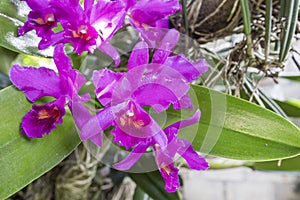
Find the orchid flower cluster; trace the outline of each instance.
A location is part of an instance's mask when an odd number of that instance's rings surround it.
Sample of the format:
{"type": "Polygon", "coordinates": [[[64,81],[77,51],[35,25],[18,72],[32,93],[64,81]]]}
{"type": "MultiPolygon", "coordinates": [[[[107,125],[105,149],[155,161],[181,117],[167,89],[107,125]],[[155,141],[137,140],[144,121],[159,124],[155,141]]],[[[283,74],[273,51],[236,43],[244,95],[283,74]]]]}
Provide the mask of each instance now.
{"type": "Polygon", "coordinates": [[[55,100],[42,105],[33,104],[32,108],[24,117],[21,124],[21,133],[30,138],[40,138],[49,133],[63,122],[63,117],[66,113],[66,106],[69,107],[75,122],[80,131],[80,139],[85,140],[90,140],[98,146],[102,146],[102,135],[104,130],[110,127],[114,127],[111,133],[114,137],[113,142],[131,151],[125,159],[117,163],[113,167],[120,170],[129,170],[146,151],[152,150],[159,170],[166,183],[165,189],[169,192],[175,192],[180,186],[178,175],[178,169],[174,164],[175,155],[179,154],[184,158],[191,169],[204,170],[208,168],[208,163],[192,147],[191,143],[187,139],[178,139],[178,132],[183,128],[199,122],[201,112],[198,108],[190,119],[181,120],[163,129],[144,108],[151,107],[158,113],[166,110],[172,106],[174,110],[189,109],[194,109],[188,94],[189,84],[207,70],[208,64],[202,59],[196,62],[189,61],[182,55],[173,55],[172,51],[179,38],[179,34],[174,28],[164,33],[157,28],[168,28],[168,17],[182,8],[177,0],[98,0],[95,4],[94,0],[85,0],[83,7],[78,0],[25,0],[31,9],[26,22],[18,31],[20,37],[33,29],[41,39],[38,48],[42,50],[50,46],[55,46],[53,58],[56,65],[57,71],[43,67],[38,68],[15,65],[11,68],[10,77],[13,84],[25,94],[29,101],[34,102],[42,97],[51,96],[55,100]],[[86,81],[85,77],[77,70],[72,68],[72,63],[64,50],[64,45],[70,42],[76,53],[80,54],[85,51],[92,53],[97,48],[111,57],[118,66],[120,62],[120,57],[118,52],[109,42],[113,35],[124,26],[126,19],[139,32],[140,40],[133,49],[128,60],[128,72],[115,72],[108,69],[94,71],[92,79],[97,99],[103,107],[94,114],[84,106],[84,102],[88,102],[91,98],[89,94],[79,95],[79,91],[86,81]],[[150,27],[154,27],[156,31],[150,31],[150,27]]]}

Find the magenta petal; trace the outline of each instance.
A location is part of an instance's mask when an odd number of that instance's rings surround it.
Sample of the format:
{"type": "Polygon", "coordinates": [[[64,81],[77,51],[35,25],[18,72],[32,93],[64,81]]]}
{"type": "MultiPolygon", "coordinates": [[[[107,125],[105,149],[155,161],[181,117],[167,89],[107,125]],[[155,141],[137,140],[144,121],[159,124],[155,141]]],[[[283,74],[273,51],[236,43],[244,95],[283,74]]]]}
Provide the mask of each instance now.
{"type": "Polygon", "coordinates": [[[48,38],[43,39],[39,42],[38,47],[39,50],[42,50],[54,45],[59,44],[57,43],[63,42],[64,38],[64,31],[59,32],[54,34],[50,34],[52,35],[48,38]]]}
{"type": "Polygon", "coordinates": [[[180,139],[179,141],[182,145],[181,149],[180,147],[178,151],[178,152],[186,161],[189,168],[199,170],[205,170],[210,167],[206,160],[195,151],[192,147],[189,141],[187,140],[180,139]]]}
{"type": "Polygon", "coordinates": [[[74,119],[75,123],[79,129],[82,129],[87,122],[92,118],[92,116],[86,108],[79,102],[73,102],[71,107],[70,108],[71,111],[74,119]]]}
{"type": "MultiPolygon", "coordinates": [[[[84,126],[88,123],[88,121],[92,119],[93,117],[85,107],[79,102],[73,102],[72,105],[71,109],[72,113],[75,123],[79,129],[81,131],[84,126]]],[[[98,146],[101,146],[102,144],[102,138],[101,134],[97,134],[89,138],[92,142],[98,146]]]]}
{"type": "Polygon", "coordinates": [[[50,38],[52,34],[54,34],[55,33],[51,30],[57,25],[57,20],[55,14],[48,4],[48,1],[27,0],[26,1],[31,10],[28,15],[28,19],[24,24],[18,31],[18,35],[21,36],[28,32],[28,31],[35,30],[38,36],[44,39],[46,39],[50,38]]]}
{"type": "Polygon", "coordinates": [[[178,109],[188,108],[192,110],[193,110],[194,107],[193,106],[191,102],[190,97],[188,94],[184,95],[183,97],[173,104],[174,106],[173,105],[174,110],[180,110],[178,109]]]}
{"type": "Polygon", "coordinates": [[[142,41],[142,42],[137,43],[134,48],[130,55],[130,57],[128,61],[128,70],[130,70],[135,67],[143,65],[148,64],[149,60],[149,52],[147,43],[142,41]]]}
{"type": "Polygon", "coordinates": [[[166,18],[156,21],[156,26],[154,26],[158,28],[169,29],[169,22],[168,18],[166,18]]]}
{"type": "Polygon", "coordinates": [[[35,103],[32,107],[32,110],[27,113],[23,118],[21,127],[22,129],[22,133],[27,135],[27,137],[32,138],[39,138],[43,137],[43,134],[49,134],[52,130],[56,128],[56,124],[61,124],[63,120],[62,119],[62,118],[65,114],[65,110],[64,106],[65,104],[65,100],[64,98],[60,98],[56,100],[47,104],[41,105],[35,105],[35,103]]]}
{"type": "Polygon", "coordinates": [[[124,0],[124,1],[126,4],[126,11],[132,7],[136,4],[136,0],[124,0]]]}
{"type": "Polygon", "coordinates": [[[101,146],[102,144],[102,137],[99,133],[99,135],[95,135],[88,139],[90,140],[95,144],[98,146],[101,146]]]}
{"type": "Polygon", "coordinates": [[[120,63],[120,55],[116,49],[111,45],[107,42],[103,42],[98,48],[103,52],[108,55],[114,60],[114,63],[117,67],[120,63]]]}
{"type": "Polygon", "coordinates": [[[120,128],[126,133],[139,138],[150,138],[155,135],[158,134],[162,134],[162,130],[161,128],[151,117],[144,109],[134,102],[130,101],[129,103],[120,109],[121,106],[118,105],[113,107],[113,112],[115,117],[115,121],[120,128]]]}
{"type": "Polygon", "coordinates": [[[51,96],[57,98],[61,95],[60,80],[59,78],[53,70],[43,67],[38,68],[28,67],[21,67],[17,65],[13,65],[10,71],[10,78],[13,84],[19,89],[23,91],[28,99],[33,102],[41,97],[46,96],[51,96]]]}
{"type": "Polygon", "coordinates": [[[110,1],[104,0],[99,0],[94,6],[91,13],[90,19],[90,23],[94,26],[96,30],[99,30],[102,41],[107,42],[112,37],[114,33],[122,27],[124,22],[126,13],[125,10],[125,3],[121,0],[110,1]]]}
{"type": "Polygon", "coordinates": [[[164,63],[168,56],[172,53],[172,49],[177,43],[179,39],[180,34],[179,33],[176,29],[170,29],[166,34],[160,43],[155,52],[152,59],[152,63],[164,63]]]}
{"type": "Polygon", "coordinates": [[[89,16],[91,15],[92,7],[93,9],[94,0],[84,0],[84,11],[88,17],[89,16]]]}
{"type": "Polygon", "coordinates": [[[61,23],[65,23],[72,22],[76,20],[78,21],[81,20],[86,17],[84,14],[83,9],[80,4],[79,1],[80,0],[50,0],[49,4],[50,4],[51,7],[55,12],[58,19],[61,23]]]}
{"type": "Polygon", "coordinates": [[[155,154],[156,162],[158,166],[160,172],[162,176],[165,181],[166,185],[165,186],[165,190],[169,192],[175,192],[180,186],[180,184],[178,176],[178,168],[175,167],[172,159],[174,155],[168,155],[166,151],[162,151],[162,149],[158,147],[158,148],[155,149],[155,154]]]}
{"type": "Polygon", "coordinates": [[[96,135],[101,135],[102,132],[112,124],[114,120],[114,116],[112,114],[111,109],[112,108],[108,107],[101,110],[101,111],[91,118],[84,124],[81,130],[80,136],[82,140],[83,140],[89,139],[96,135]]]}
{"type": "Polygon", "coordinates": [[[120,170],[127,170],[131,168],[138,160],[143,154],[149,146],[147,143],[141,143],[136,146],[125,159],[120,162],[113,165],[113,168],[120,170]]]}
{"type": "Polygon", "coordinates": [[[46,8],[48,5],[48,0],[44,1],[38,0],[25,0],[28,5],[31,9],[38,10],[36,9],[46,8]]]}
{"type": "Polygon", "coordinates": [[[66,54],[64,50],[64,45],[62,44],[60,44],[55,47],[54,54],[53,58],[58,70],[60,76],[68,76],[69,71],[72,70],[72,63],[70,59],[66,54]]]}
{"type": "Polygon", "coordinates": [[[118,73],[111,71],[107,69],[105,69],[98,71],[94,71],[93,76],[93,82],[96,88],[95,94],[96,92],[97,97],[101,103],[101,104],[105,106],[109,104],[113,100],[111,100],[115,87],[116,83],[123,75],[123,73],[118,73]]]}
{"type": "Polygon", "coordinates": [[[168,57],[164,63],[166,65],[176,70],[183,75],[188,82],[190,82],[196,79],[197,78],[207,70],[209,66],[207,62],[203,59],[201,59],[197,62],[193,63],[193,62],[187,60],[187,59],[180,55],[177,56],[169,57],[168,57]]]}
{"type": "Polygon", "coordinates": [[[144,139],[145,138],[141,138],[135,137],[130,134],[128,134],[123,131],[117,126],[112,132],[112,133],[115,137],[114,138],[114,142],[120,144],[118,145],[123,146],[128,150],[137,144],[143,141],[144,139]]]}
{"type": "Polygon", "coordinates": [[[163,167],[162,166],[164,165],[161,165],[160,172],[162,176],[165,181],[166,185],[165,186],[165,190],[169,192],[176,192],[176,191],[180,186],[180,184],[178,174],[179,171],[178,168],[175,167],[173,163],[171,163],[163,167]]]}
{"type": "Polygon", "coordinates": [[[140,0],[142,1],[138,1],[133,7],[129,9],[132,17],[133,19],[141,24],[145,24],[149,25],[153,27],[155,26],[155,22],[161,19],[173,14],[177,11],[181,9],[181,7],[178,1],[179,0],[140,0]]]}
{"type": "Polygon", "coordinates": [[[131,84],[132,92],[132,98],[136,100],[141,106],[152,106],[158,112],[167,109],[171,103],[175,103],[185,96],[189,89],[189,85],[185,81],[181,74],[174,70],[168,67],[162,65],[156,64],[150,64],[138,67],[133,69],[128,72],[126,76],[131,84]],[[141,71],[144,73],[136,73],[136,71],[141,71]]]}
{"type": "Polygon", "coordinates": [[[186,120],[183,120],[175,123],[169,126],[165,129],[163,130],[167,133],[168,133],[168,129],[173,127],[177,129],[183,128],[194,124],[198,122],[199,122],[201,114],[200,110],[198,109],[192,117],[186,120]]]}

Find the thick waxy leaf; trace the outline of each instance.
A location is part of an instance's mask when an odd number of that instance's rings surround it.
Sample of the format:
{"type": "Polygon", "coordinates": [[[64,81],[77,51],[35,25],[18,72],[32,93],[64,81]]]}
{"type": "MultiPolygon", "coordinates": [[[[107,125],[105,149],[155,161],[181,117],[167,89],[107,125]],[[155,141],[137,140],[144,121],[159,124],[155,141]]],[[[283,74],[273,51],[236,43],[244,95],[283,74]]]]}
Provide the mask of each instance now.
{"type": "Polygon", "coordinates": [[[249,164],[249,167],[251,167],[258,170],[270,170],[289,171],[300,171],[300,156],[297,156],[297,157],[281,160],[264,162],[260,162],[249,164]]]}
{"type": "Polygon", "coordinates": [[[0,72],[7,75],[9,74],[9,71],[11,67],[12,62],[15,60],[18,54],[18,53],[11,51],[2,47],[0,47],[0,58],[1,62],[0,67],[0,72]]]}
{"type": "Polygon", "coordinates": [[[51,48],[41,51],[37,49],[38,43],[41,40],[36,36],[34,31],[29,32],[23,36],[19,37],[17,35],[18,28],[23,25],[23,22],[26,21],[26,16],[30,11],[25,2],[22,2],[18,0],[0,0],[0,22],[1,26],[0,31],[0,45],[6,48],[16,52],[39,56],[48,57],[52,57],[53,53],[53,49],[51,48]]]}
{"type": "MultiPolygon", "coordinates": [[[[193,140],[193,145],[195,149],[203,153],[233,159],[261,161],[274,160],[282,158],[286,158],[295,156],[300,153],[300,130],[290,122],[276,114],[259,106],[237,98],[199,86],[193,85],[192,88],[196,94],[200,108],[202,113],[197,134],[193,140]]],[[[168,111],[173,115],[179,114],[177,112],[168,111]]]]}
{"type": "Polygon", "coordinates": [[[164,189],[165,185],[164,181],[159,172],[160,171],[152,171],[154,172],[140,173],[128,173],[128,174],[133,181],[146,193],[152,198],[154,199],[165,200],[177,200],[181,199],[179,195],[180,195],[179,192],[171,193],[169,193],[164,189]]]}
{"type": "Polygon", "coordinates": [[[287,115],[291,117],[295,117],[300,118],[300,100],[288,100],[283,102],[281,101],[275,100],[278,105],[284,110],[287,115]]]}
{"type": "Polygon", "coordinates": [[[20,134],[20,126],[21,120],[25,113],[31,109],[31,104],[26,99],[23,93],[11,87],[9,87],[0,91],[0,103],[1,107],[0,124],[0,183],[0,199],[4,199],[16,192],[55,166],[73,151],[80,141],[70,114],[64,117],[64,123],[49,135],[41,139],[29,139],[25,136],[20,134]]]}
{"type": "Polygon", "coordinates": [[[300,76],[282,76],[279,78],[285,78],[293,81],[297,81],[300,82],[300,76]]]}

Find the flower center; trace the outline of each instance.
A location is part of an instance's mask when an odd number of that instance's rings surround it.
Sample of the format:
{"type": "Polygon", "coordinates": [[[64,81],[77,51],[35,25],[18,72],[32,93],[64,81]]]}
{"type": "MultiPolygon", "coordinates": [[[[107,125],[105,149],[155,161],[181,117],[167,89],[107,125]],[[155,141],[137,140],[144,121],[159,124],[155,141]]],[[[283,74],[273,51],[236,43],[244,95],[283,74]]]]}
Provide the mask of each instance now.
{"type": "Polygon", "coordinates": [[[171,167],[170,169],[169,165],[165,164],[167,163],[162,162],[161,166],[161,170],[168,175],[170,175],[171,171],[171,167]]]}
{"type": "Polygon", "coordinates": [[[125,113],[120,119],[121,124],[123,127],[127,125],[132,126],[133,126],[138,129],[139,129],[145,126],[145,122],[141,119],[138,118],[137,113],[138,112],[136,107],[135,104],[132,103],[130,106],[130,109],[125,112],[125,113]]]}
{"type": "Polygon", "coordinates": [[[82,25],[76,30],[78,31],[74,30],[73,29],[72,34],[74,38],[79,38],[83,40],[89,41],[92,37],[88,34],[89,29],[87,25],[82,25]]]}
{"type": "Polygon", "coordinates": [[[47,14],[42,18],[38,18],[35,20],[37,24],[42,25],[53,25],[55,22],[55,17],[53,13],[49,13],[47,14]]]}
{"type": "Polygon", "coordinates": [[[125,115],[124,116],[120,118],[121,125],[124,126],[128,125],[131,126],[133,125],[134,127],[139,129],[143,127],[145,125],[144,121],[140,119],[136,119],[136,117],[134,113],[127,111],[125,115]]]}
{"type": "Polygon", "coordinates": [[[38,119],[42,120],[47,119],[51,119],[55,121],[57,121],[59,119],[60,115],[59,111],[57,107],[54,107],[53,110],[49,110],[43,109],[38,112],[38,119]]]}

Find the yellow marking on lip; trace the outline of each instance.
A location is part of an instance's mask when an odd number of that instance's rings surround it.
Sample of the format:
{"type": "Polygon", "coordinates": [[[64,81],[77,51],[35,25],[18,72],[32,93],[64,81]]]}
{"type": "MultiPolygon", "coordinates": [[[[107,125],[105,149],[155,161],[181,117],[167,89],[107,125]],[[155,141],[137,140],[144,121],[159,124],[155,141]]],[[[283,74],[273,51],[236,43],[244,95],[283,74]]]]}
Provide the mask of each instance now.
{"type": "Polygon", "coordinates": [[[59,119],[60,115],[60,114],[57,107],[54,107],[53,110],[53,112],[49,113],[48,111],[44,109],[38,112],[38,119],[42,120],[44,119],[48,119],[50,118],[56,121],[59,119]]]}
{"type": "Polygon", "coordinates": [[[88,26],[84,25],[80,25],[76,32],[74,29],[72,32],[73,37],[75,38],[79,38],[83,40],[89,41],[92,37],[89,35],[88,34],[88,26]]]}
{"type": "Polygon", "coordinates": [[[37,18],[36,21],[36,23],[40,25],[44,25],[45,23],[43,19],[41,18],[37,18]]]}
{"type": "Polygon", "coordinates": [[[122,126],[124,126],[126,124],[126,120],[122,117],[121,116],[120,121],[122,126]]]}
{"type": "Polygon", "coordinates": [[[42,111],[39,111],[38,115],[38,119],[46,119],[50,117],[49,114],[49,112],[45,110],[40,110],[42,111]]]}
{"type": "Polygon", "coordinates": [[[163,171],[168,175],[170,175],[171,171],[171,167],[170,169],[169,165],[167,165],[167,164],[163,162],[161,165],[161,167],[162,171],[163,171]]]}
{"type": "Polygon", "coordinates": [[[133,123],[134,127],[139,129],[143,127],[144,126],[144,122],[141,120],[133,120],[133,123]]]}

